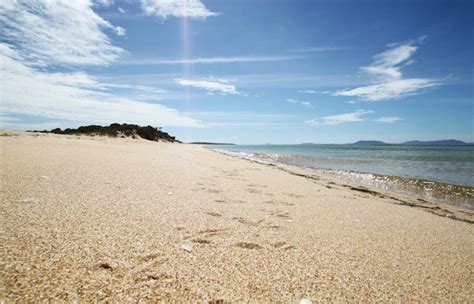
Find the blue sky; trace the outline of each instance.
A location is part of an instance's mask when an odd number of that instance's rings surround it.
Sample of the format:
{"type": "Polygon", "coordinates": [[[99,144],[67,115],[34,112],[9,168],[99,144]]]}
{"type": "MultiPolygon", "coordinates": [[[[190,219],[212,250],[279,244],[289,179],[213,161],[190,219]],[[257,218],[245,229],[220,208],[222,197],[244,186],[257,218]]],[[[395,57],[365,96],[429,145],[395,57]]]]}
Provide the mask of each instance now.
{"type": "Polygon", "coordinates": [[[0,3],[0,29],[1,45],[0,120],[2,129],[46,129],[72,127],[87,124],[108,124],[116,121],[159,126],[184,141],[214,141],[252,144],[265,143],[345,143],[363,139],[375,139],[393,142],[412,140],[457,139],[474,142],[473,101],[473,17],[474,5],[472,1],[373,1],[141,0],[14,1],[6,0],[0,3]]]}

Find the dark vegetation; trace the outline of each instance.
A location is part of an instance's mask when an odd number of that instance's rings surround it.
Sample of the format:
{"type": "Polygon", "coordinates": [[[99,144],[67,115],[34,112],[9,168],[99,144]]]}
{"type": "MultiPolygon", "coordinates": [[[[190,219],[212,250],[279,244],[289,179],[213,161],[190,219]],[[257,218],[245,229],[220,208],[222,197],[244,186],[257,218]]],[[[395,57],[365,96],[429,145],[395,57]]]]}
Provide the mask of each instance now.
{"type": "Polygon", "coordinates": [[[92,125],[79,127],[75,129],[68,128],[64,130],[57,128],[50,131],[32,131],[34,132],[49,133],[69,135],[86,135],[93,136],[97,135],[101,136],[118,137],[124,137],[141,138],[152,141],[180,142],[174,137],[169,135],[168,133],[164,132],[157,128],[150,126],[140,126],[133,124],[122,124],[114,123],[108,126],[92,125]]]}

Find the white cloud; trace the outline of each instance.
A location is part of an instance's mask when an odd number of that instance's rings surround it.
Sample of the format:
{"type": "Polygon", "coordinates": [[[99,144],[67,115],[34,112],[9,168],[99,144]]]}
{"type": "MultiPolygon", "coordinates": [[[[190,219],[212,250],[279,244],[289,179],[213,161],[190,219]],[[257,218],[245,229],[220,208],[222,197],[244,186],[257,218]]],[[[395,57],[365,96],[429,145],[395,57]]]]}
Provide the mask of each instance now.
{"type": "MultiPolygon", "coordinates": [[[[101,83],[84,73],[47,73],[23,64],[22,58],[15,50],[4,44],[0,44],[1,74],[0,72],[1,94],[0,112],[1,116],[12,117],[20,115],[40,117],[44,120],[59,120],[66,124],[95,123],[106,124],[114,122],[126,122],[144,125],[187,127],[203,127],[200,121],[186,116],[175,110],[162,105],[143,102],[131,98],[121,97],[110,93],[111,88],[126,88],[121,85],[107,84],[101,83]]],[[[152,91],[150,87],[131,87],[136,90],[142,89],[152,91]]]]}
{"type": "Polygon", "coordinates": [[[124,8],[119,7],[118,6],[118,11],[123,14],[127,12],[123,9],[124,8]]]}
{"type": "Polygon", "coordinates": [[[297,100],[298,99],[288,98],[285,100],[290,103],[296,104],[300,104],[307,107],[311,107],[313,105],[310,102],[297,100]]]}
{"type": "Polygon", "coordinates": [[[399,45],[393,48],[381,53],[374,56],[374,62],[369,66],[360,67],[362,68],[360,69],[375,77],[383,81],[394,80],[401,79],[402,75],[400,68],[403,66],[399,66],[404,63],[408,63],[408,59],[416,52],[417,48],[412,42],[407,44],[399,45]]]}
{"type": "Polygon", "coordinates": [[[439,86],[441,84],[435,80],[425,79],[411,78],[413,79],[405,79],[372,85],[357,88],[349,90],[340,90],[332,94],[336,96],[343,96],[358,97],[363,100],[368,101],[378,101],[392,99],[396,99],[417,94],[420,90],[432,88],[439,86]]]}
{"type": "Polygon", "coordinates": [[[306,89],[304,90],[299,90],[296,92],[301,93],[313,94],[317,94],[320,93],[316,91],[311,89],[306,89]]]}
{"type": "Polygon", "coordinates": [[[204,19],[208,17],[215,16],[219,15],[219,13],[213,12],[207,9],[203,3],[199,0],[141,0],[141,6],[143,11],[145,15],[154,15],[159,17],[165,19],[171,16],[176,17],[187,17],[197,19],[204,19]]]}
{"type": "Polygon", "coordinates": [[[316,125],[336,125],[344,123],[348,123],[361,122],[365,120],[364,117],[366,115],[375,112],[370,110],[357,110],[354,112],[341,114],[329,116],[326,116],[321,118],[317,118],[305,121],[305,123],[313,126],[316,125]]]}
{"type": "Polygon", "coordinates": [[[304,57],[301,56],[233,56],[229,57],[212,57],[202,58],[180,59],[155,59],[135,60],[131,60],[120,62],[120,64],[133,65],[140,65],[163,64],[204,64],[227,63],[257,62],[287,61],[288,60],[300,59],[304,57]]]}
{"type": "Polygon", "coordinates": [[[240,94],[236,89],[235,85],[229,84],[227,80],[202,80],[180,79],[175,79],[175,81],[181,85],[193,87],[207,90],[211,94],[217,92],[225,95],[229,94],[234,95],[240,94]]]}
{"type": "Polygon", "coordinates": [[[106,7],[110,6],[114,4],[114,0],[94,0],[95,3],[101,6],[105,6],[106,7]]]}
{"type": "Polygon", "coordinates": [[[24,1],[2,0],[0,4],[0,34],[3,39],[20,50],[29,64],[43,65],[54,64],[88,64],[103,65],[114,61],[124,52],[121,48],[114,46],[103,30],[110,30],[118,35],[125,35],[125,30],[119,27],[115,27],[95,13],[92,8],[93,4],[92,0],[70,1],[50,1],[32,0],[24,1]]]}
{"type": "Polygon", "coordinates": [[[213,127],[238,127],[265,126],[302,126],[301,122],[293,122],[295,117],[293,115],[277,113],[264,113],[246,112],[233,111],[229,112],[197,112],[183,113],[206,121],[206,126],[213,127]]]}
{"type": "Polygon", "coordinates": [[[375,120],[375,121],[383,123],[387,123],[391,124],[397,122],[401,120],[401,118],[397,117],[381,117],[375,120]]]}
{"type": "Polygon", "coordinates": [[[402,98],[408,96],[417,94],[424,90],[437,87],[441,85],[440,81],[435,79],[421,78],[410,78],[404,79],[401,70],[405,66],[414,62],[410,59],[418,48],[413,41],[403,44],[391,45],[392,48],[375,56],[372,65],[360,67],[365,72],[374,79],[375,84],[360,87],[353,89],[346,89],[333,92],[332,95],[337,96],[344,96],[357,97],[361,100],[370,101],[378,101],[402,98]]]}

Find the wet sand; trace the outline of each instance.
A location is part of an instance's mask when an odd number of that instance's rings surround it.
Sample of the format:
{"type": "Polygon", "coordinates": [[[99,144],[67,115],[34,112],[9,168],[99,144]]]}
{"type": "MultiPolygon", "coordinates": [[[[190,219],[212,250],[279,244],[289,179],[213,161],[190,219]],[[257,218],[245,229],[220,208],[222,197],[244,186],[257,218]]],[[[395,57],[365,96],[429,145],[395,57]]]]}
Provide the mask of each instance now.
{"type": "Polygon", "coordinates": [[[474,231],[472,210],[430,203],[413,198],[347,184],[327,176],[309,174],[302,169],[264,165],[224,155],[193,145],[158,143],[143,140],[82,137],[11,132],[0,132],[1,173],[0,242],[0,300],[7,302],[47,300],[84,301],[190,300],[211,301],[297,302],[303,298],[319,301],[432,301],[470,302],[474,297],[474,231]]]}

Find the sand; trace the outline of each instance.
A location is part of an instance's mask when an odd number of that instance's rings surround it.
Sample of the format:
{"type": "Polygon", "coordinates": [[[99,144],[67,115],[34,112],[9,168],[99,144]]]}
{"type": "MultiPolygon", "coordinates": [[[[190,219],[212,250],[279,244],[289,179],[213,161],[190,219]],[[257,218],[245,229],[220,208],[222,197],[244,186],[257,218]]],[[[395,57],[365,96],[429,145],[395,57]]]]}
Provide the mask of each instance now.
{"type": "Polygon", "coordinates": [[[2,132],[0,139],[1,154],[0,255],[0,300],[5,302],[50,300],[55,301],[147,301],[282,302],[295,303],[304,298],[316,301],[474,302],[474,231],[472,211],[439,206],[394,194],[369,192],[323,176],[307,176],[297,170],[264,165],[226,156],[195,145],[156,143],[143,140],[98,138],[7,132],[2,132]]]}

